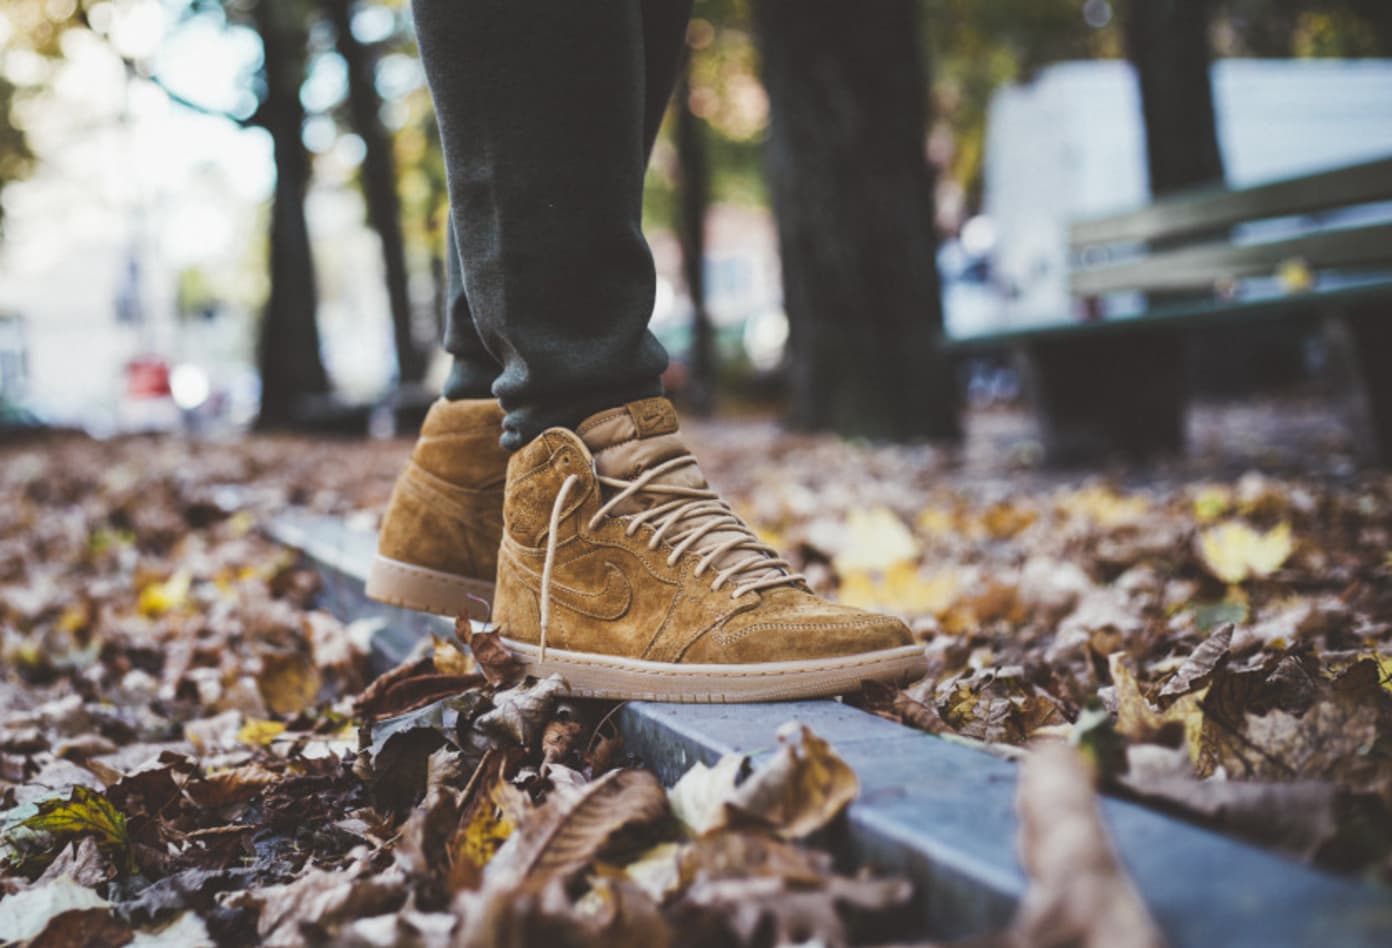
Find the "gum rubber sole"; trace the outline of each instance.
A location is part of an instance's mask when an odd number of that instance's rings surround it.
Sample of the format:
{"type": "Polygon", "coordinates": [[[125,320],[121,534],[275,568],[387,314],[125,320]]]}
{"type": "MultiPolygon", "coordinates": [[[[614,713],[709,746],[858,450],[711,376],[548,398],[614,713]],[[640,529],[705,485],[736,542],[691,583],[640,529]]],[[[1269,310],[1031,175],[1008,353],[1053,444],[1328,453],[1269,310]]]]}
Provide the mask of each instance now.
{"type": "Polygon", "coordinates": [[[376,601],[452,618],[464,616],[480,621],[488,621],[494,594],[494,583],[429,569],[378,555],[374,556],[365,586],[365,595],[376,601]]]}
{"type": "Polygon", "coordinates": [[[837,658],[738,665],[664,663],[547,648],[545,661],[540,660],[540,647],[504,638],[500,641],[526,666],[527,674],[542,678],[556,673],[566,681],[572,695],[580,697],[684,703],[729,703],[778,701],[837,695],[857,690],[865,679],[903,685],[926,675],[928,662],[923,647],[916,645],[837,658]]]}

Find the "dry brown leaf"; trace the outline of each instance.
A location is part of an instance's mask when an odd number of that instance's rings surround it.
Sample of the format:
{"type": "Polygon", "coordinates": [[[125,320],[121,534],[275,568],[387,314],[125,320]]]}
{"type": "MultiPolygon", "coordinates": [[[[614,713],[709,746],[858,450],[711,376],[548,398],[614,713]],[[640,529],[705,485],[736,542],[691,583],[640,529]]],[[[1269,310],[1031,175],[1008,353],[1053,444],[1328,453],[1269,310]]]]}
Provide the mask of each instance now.
{"type": "Polygon", "coordinates": [[[1233,626],[1229,624],[1212,634],[1201,643],[1160,690],[1160,697],[1171,697],[1187,693],[1196,689],[1227,656],[1233,635],[1233,626]]]}
{"type": "Polygon", "coordinates": [[[475,728],[482,734],[528,748],[536,748],[549,721],[557,699],[568,693],[568,687],[559,676],[553,676],[496,693],[492,699],[494,708],[476,719],[475,728]]]}
{"type": "Polygon", "coordinates": [[[501,644],[496,628],[490,626],[480,631],[475,631],[473,623],[466,617],[460,617],[456,622],[456,635],[467,644],[481,672],[490,684],[497,686],[510,686],[522,680],[526,668],[501,644]]]}
{"type": "Polygon", "coordinates": [[[724,827],[729,819],[725,806],[747,766],[748,757],[738,754],[726,754],[712,768],[698,761],[677,782],[667,794],[673,813],[692,833],[699,836],[724,827]]]}
{"type": "Polygon", "coordinates": [[[1164,939],[1112,849],[1084,761],[1076,751],[1063,744],[1041,744],[1030,752],[1021,766],[1016,802],[1020,820],[1019,845],[1022,862],[1031,880],[1012,930],[1020,944],[1039,947],[1072,945],[1101,948],[1123,945],[1141,948],[1164,946],[1164,939]]]}
{"type": "Polygon", "coordinates": [[[828,744],[805,726],[792,721],[777,734],[782,745],[771,758],[761,763],[742,783],[738,781],[748,765],[744,755],[726,755],[712,768],[698,762],[679,780],[670,793],[674,813],[695,834],[704,835],[726,827],[743,823],[768,828],[784,838],[799,839],[827,825],[855,798],[860,787],[854,773],[828,744]]]}
{"type": "Polygon", "coordinates": [[[262,670],[257,679],[257,684],[267,707],[276,714],[293,715],[305,711],[316,703],[323,681],[312,654],[301,650],[268,652],[262,655],[262,670]]]}
{"type": "Polygon", "coordinates": [[[559,784],[542,807],[514,832],[489,863],[484,874],[485,888],[510,889],[525,881],[540,886],[549,878],[569,878],[590,863],[614,834],[622,828],[659,819],[668,812],[666,793],[653,775],[645,770],[615,770],[579,788],[559,784]]]}
{"type": "Polygon", "coordinates": [[[1141,693],[1129,658],[1120,652],[1109,655],[1109,667],[1114,684],[1118,732],[1138,742],[1160,739],[1163,744],[1167,731],[1178,730],[1198,773],[1205,777],[1211,770],[1205,766],[1205,717],[1204,702],[1209,690],[1209,685],[1181,696],[1162,711],[1151,706],[1141,693]]]}

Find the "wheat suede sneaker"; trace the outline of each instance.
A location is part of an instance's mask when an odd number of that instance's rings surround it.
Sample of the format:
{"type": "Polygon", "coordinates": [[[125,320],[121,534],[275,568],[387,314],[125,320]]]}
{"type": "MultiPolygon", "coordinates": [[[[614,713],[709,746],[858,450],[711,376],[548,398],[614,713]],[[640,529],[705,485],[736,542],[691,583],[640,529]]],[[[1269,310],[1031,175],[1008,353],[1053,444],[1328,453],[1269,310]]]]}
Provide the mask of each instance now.
{"type": "Polygon", "coordinates": [[[823,601],[711,490],[679,433],[675,412],[666,398],[649,398],[596,414],[573,430],[549,428],[509,460],[494,616],[501,642],[535,675],[561,674],[575,696],[693,702],[765,701],[840,694],[868,679],[904,683],[926,673],[925,654],[902,621],[823,601]]]}
{"type": "Polygon", "coordinates": [[[394,486],[379,537],[378,548],[366,585],[366,594],[375,600],[444,616],[487,619],[493,595],[503,515],[503,490],[509,454],[499,445],[503,412],[495,399],[449,401],[441,398],[430,408],[410,460],[394,486]]]}

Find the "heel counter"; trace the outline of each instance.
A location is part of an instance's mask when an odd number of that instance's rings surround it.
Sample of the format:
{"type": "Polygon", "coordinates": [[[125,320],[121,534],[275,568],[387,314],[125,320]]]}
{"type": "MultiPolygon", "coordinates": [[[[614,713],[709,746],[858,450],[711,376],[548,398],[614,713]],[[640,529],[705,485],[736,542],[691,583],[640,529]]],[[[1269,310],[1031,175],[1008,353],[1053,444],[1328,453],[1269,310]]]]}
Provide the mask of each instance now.
{"type": "Polygon", "coordinates": [[[491,583],[495,578],[497,561],[496,546],[500,538],[502,517],[500,492],[445,491],[448,487],[434,484],[435,479],[412,463],[398,479],[390,498],[379,536],[378,551],[382,556],[404,563],[491,583]]]}

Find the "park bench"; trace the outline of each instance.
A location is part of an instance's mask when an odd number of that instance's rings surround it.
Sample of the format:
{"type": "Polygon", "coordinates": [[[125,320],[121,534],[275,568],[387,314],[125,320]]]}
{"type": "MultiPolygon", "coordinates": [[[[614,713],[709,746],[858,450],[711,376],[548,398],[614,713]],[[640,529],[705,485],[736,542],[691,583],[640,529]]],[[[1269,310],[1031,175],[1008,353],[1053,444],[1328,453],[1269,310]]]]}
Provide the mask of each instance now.
{"type": "MultiPolygon", "coordinates": [[[[947,939],[998,930],[1007,924],[1025,891],[1026,878],[1016,856],[1015,771],[1011,763],[969,747],[894,723],[833,699],[734,706],[627,702],[615,713],[625,746],[670,785],[696,761],[711,765],[725,753],[740,752],[758,758],[775,752],[774,734],[785,721],[798,720],[831,742],[857,773],[862,788],[835,840],[849,861],[908,877],[915,885],[914,909],[928,937],[947,939]]],[[[1368,946],[1392,944],[1392,904],[1381,887],[1315,870],[1124,799],[1106,798],[1101,805],[1117,849],[1169,943],[1175,946],[1368,946]]],[[[374,662],[381,671],[405,659],[424,638],[452,635],[453,622],[367,600],[363,586],[376,545],[376,535],[334,517],[291,509],[266,524],[267,532],[318,569],[324,583],[319,604],[343,620],[369,623],[374,662]]]]}
{"type": "MultiPolygon", "coordinates": [[[[1048,458],[1058,464],[1089,460],[1112,451],[1138,456],[1182,448],[1186,396],[1184,354],[1192,336],[1202,345],[1202,331],[1235,326],[1306,322],[1324,329],[1347,401],[1360,452],[1369,460],[1392,464],[1392,272],[1392,157],[1245,188],[1211,187],[1178,193],[1127,213],[1076,221],[1069,227],[1069,285],[1075,308],[1068,321],[949,339],[948,349],[961,355],[1013,352],[1040,425],[1048,458]]],[[[1231,333],[1217,337],[1231,345],[1231,333]]]]}

